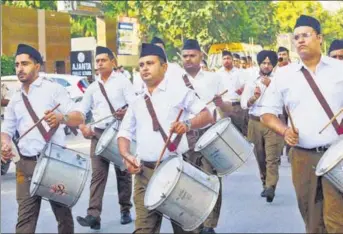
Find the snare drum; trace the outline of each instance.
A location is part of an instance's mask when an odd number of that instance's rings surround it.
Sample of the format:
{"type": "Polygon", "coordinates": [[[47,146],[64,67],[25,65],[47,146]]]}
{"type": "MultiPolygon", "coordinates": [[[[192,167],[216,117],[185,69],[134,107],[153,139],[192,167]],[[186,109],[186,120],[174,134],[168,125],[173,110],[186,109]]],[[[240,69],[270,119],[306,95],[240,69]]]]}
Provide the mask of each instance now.
{"type": "Polygon", "coordinates": [[[70,207],[74,206],[77,202],[84,188],[90,168],[89,160],[81,153],[53,143],[48,143],[42,152],[35,168],[31,182],[30,191],[31,196],[40,196],[46,199],[60,203],[65,206],[70,207]],[[64,194],[62,195],[51,191],[51,186],[56,186],[63,189],[64,194]]]}
{"type": "MultiPolygon", "coordinates": [[[[120,121],[114,121],[108,126],[102,134],[98,142],[95,150],[95,154],[102,157],[107,160],[114,163],[114,165],[118,166],[121,170],[125,170],[127,168],[126,167],[123,162],[123,158],[120,155],[116,137],[119,129],[120,121]]],[[[136,147],[136,143],[133,139],[130,144],[130,152],[134,155],[135,155],[136,147]]]]}
{"type": "Polygon", "coordinates": [[[323,176],[331,182],[339,191],[343,193],[343,138],[340,139],[333,144],[332,144],[329,149],[325,152],[320,160],[317,165],[316,170],[316,175],[319,176],[323,176]]]}
{"type": "Polygon", "coordinates": [[[247,161],[248,157],[254,154],[254,145],[248,141],[232,123],[230,118],[226,118],[219,121],[215,124],[203,134],[197,142],[195,146],[195,151],[200,151],[203,156],[210,162],[212,166],[216,169],[218,176],[223,176],[227,174],[231,173],[237,169],[241,166],[247,161]]]}
{"type": "Polygon", "coordinates": [[[218,197],[220,185],[218,177],[214,175],[208,175],[186,162],[182,160],[182,157],[174,156],[169,156],[156,170],[150,180],[147,187],[144,199],[144,204],[147,209],[151,210],[155,209],[175,221],[186,231],[190,231],[195,229],[201,225],[212,211],[216,203],[218,197]]]}

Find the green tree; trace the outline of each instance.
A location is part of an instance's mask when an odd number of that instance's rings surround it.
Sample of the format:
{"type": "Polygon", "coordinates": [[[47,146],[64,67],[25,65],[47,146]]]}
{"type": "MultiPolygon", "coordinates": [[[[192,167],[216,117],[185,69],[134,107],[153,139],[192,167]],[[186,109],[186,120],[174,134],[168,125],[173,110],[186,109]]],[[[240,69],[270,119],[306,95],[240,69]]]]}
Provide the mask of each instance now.
{"type": "Polygon", "coordinates": [[[13,56],[9,56],[3,55],[1,57],[1,76],[11,75],[15,74],[15,58],[13,56]]]}
{"type": "Polygon", "coordinates": [[[32,1],[24,0],[26,1],[19,0],[21,1],[13,0],[3,0],[2,3],[3,4],[10,6],[20,7],[27,8],[43,9],[48,10],[57,10],[57,2],[56,0],[52,1],[38,1],[40,0],[32,1]]]}
{"type": "Polygon", "coordinates": [[[79,37],[95,37],[96,35],[96,21],[95,17],[83,16],[72,16],[70,17],[71,29],[71,36],[72,38],[79,37]]]}

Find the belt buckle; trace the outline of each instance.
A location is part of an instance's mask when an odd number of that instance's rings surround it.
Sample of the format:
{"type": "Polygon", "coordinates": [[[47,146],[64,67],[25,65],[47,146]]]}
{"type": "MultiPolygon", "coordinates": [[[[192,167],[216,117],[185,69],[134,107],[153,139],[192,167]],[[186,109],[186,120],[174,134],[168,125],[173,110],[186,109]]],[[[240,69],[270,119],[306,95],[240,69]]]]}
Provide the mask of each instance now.
{"type": "Polygon", "coordinates": [[[327,145],[325,146],[321,146],[316,148],[316,152],[319,153],[323,153],[330,147],[327,145]]]}

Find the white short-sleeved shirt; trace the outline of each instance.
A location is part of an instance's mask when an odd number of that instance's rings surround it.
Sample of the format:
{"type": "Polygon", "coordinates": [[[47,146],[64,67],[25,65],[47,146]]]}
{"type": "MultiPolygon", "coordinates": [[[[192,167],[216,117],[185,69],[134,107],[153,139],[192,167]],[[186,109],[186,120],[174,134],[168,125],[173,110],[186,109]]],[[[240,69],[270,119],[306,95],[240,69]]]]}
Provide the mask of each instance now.
{"type": "MultiPolygon", "coordinates": [[[[28,98],[32,107],[38,118],[43,118],[45,111],[53,109],[58,104],[60,104],[56,111],[65,114],[71,111],[75,110],[75,103],[72,101],[64,87],[43,77],[38,77],[30,86],[28,94],[22,89],[15,92],[12,97],[6,109],[4,116],[4,121],[0,132],[6,133],[12,138],[16,130],[17,130],[21,136],[27,130],[34,125],[34,123],[26,108],[21,95],[24,93],[28,98]]],[[[38,128],[36,127],[20,140],[18,145],[21,153],[27,156],[34,156],[41,152],[46,143],[38,128]]],[[[65,145],[65,133],[61,124],[53,136],[51,140],[54,143],[61,145],[65,145]]],[[[47,132],[50,128],[46,122],[42,121],[43,126],[47,132]]]]}
{"type": "MultiPolygon", "coordinates": [[[[105,84],[98,76],[95,81],[89,86],[84,94],[83,98],[77,109],[85,115],[90,111],[92,111],[94,122],[105,117],[111,115],[111,111],[109,106],[104,96],[101,91],[99,86],[99,82],[103,84],[110,102],[115,110],[117,110],[129,103],[135,98],[135,96],[132,83],[121,73],[116,72],[112,72],[111,76],[108,79],[105,84]]],[[[113,120],[111,117],[105,120],[94,125],[94,126],[101,129],[105,129],[113,120]]]]}
{"type": "MultiPolygon", "coordinates": [[[[303,63],[293,63],[287,66],[279,68],[275,75],[275,79],[271,83],[265,95],[264,106],[261,111],[261,114],[269,113],[277,114],[285,104],[289,109],[292,117],[294,121],[295,127],[299,129],[299,142],[298,146],[305,148],[313,148],[330,144],[338,138],[338,135],[331,124],[321,135],[319,131],[329,122],[329,118],[317,99],[301,71],[302,65],[309,71],[328,103],[334,114],[339,112],[343,107],[343,70],[341,62],[323,55],[320,61],[316,68],[315,74],[308,69],[303,63]]],[[[343,117],[342,115],[337,118],[338,123],[341,123],[343,117]]]]}
{"type": "Polygon", "coordinates": [[[239,73],[237,72],[238,68],[234,68],[230,71],[222,70],[217,72],[217,74],[221,77],[222,81],[221,81],[224,86],[224,88],[228,90],[228,92],[223,98],[225,101],[236,102],[240,101],[240,95],[236,93],[236,89],[237,91],[241,86],[239,78],[240,79],[239,73]]]}
{"type": "MultiPolygon", "coordinates": [[[[183,86],[176,85],[165,77],[164,79],[153,92],[151,96],[145,85],[143,93],[139,94],[134,102],[129,107],[120,127],[117,137],[123,137],[129,140],[136,138],[137,149],[136,150],[137,156],[142,160],[152,162],[157,161],[165,143],[159,131],[153,131],[152,119],[149,113],[144,99],[144,95],[147,94],[150,98],[157,116],[159,122],[167,135],[169,135],[169,130],[171,125],[176,119],[180,109],[185,109],[179,121],[185,120],[189,114],[196,115],[207,106],[198,98],[193,91],[183,86]]],[[[184,135],[177,149],[179,154],[186,152],[189,148],[186,136],[184,135]]],[[[163,159],[167,158],[170,153],[167,149],[163,157],[163,159]]],[[[174,134],[171,140],[175,138],[177,134],[174,134]]]]}

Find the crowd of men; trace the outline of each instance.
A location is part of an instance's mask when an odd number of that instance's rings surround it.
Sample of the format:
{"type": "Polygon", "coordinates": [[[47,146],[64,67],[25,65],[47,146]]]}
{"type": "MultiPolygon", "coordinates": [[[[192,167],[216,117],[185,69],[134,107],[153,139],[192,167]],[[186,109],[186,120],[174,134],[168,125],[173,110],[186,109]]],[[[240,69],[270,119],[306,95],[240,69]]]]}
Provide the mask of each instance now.
{"type": "MultiPolygon", "coordinates": [[[[215,72],[207,71],[207,65],[197,40],[189,39],[184,42],[181,55],[182,67],[175,63],[170,63],[167,59],[163,40],[156,37],[149,43],[142,44],[139,62],[139,76],[134,76],[133,84],[122,74],[114,71],[116,61],[113,52],[106,47],[98,46],[96,52],[97,79],[87,89],[80,105],[73,103],[63,87],[39,75],[42,58],[39,52],[31,46],[22,44],[18,45],[15,61],[15,69],[22,86],[8,101],[4,95],[1,99],[1,106],[7,106],[1,128],[1,142],[2,160],[7,161],[13,157],[11,140],[17,130],[20,136],[41,117],[45,120],[18,142],[20,161],[16,163],[16,177],[18,210],[17,233],[34,233],[39,215],[41,196],[30,196],[30,182],[40,153],[47,142],[51,141],[60,145],[65,145],[65,135],[60,125],[78,127],[86,139],[90,139],[90,156],[92,168],[89,204],[86,217],[77,216],[78,224],[97,230],[101,228],[102,203],[110,165],[108,161],[95,155],[95,149],[100,137],[114,119],[107,119],[92,126],[84,124],[86,114],[91,110],[95,122],[111,114],[121,123],[117,136],[119,150],[127,169],[122,171],[115,167],[122,225],[132,222],[130,211],[134,204],[136,215],[134,233],[159,233],[163,216],[159,213],[144,207],[146,189],[164,145],[169,132],[175,133],[162,157],[162,161],[168,158],[172,152],[182,155],[184,160],[195,165],[206,173],[216,175],[216,170],[194,147],[199,138],[220,119],[229,117],[236,128],[254,144],[256,160],[260,173],[262,196],[269,203],[274,200],[279,175],[278,168],[284,145],[288,145],[292,172],[292,177],[299,209],[305,224],[307,233],[343,233],[343,194],[324,177],[317,177],[313,169],[331,144],[339,139],[343,132],[342,116],[337,116],[338,128],[333,124],[321,134],[317,133],[330,119],[325,109],[317,99],[310,83],[316,83],[333,114],[343,109],[343,72],[342,67],[343,53],[343,40],[335,40],[330,47],[329,57],[321,53],[322,31],[319,21],[312,17],[301,14],[294,27],[293,40],[301,61],[291,63],[288,48],[280,47],[277,51],[263,50],[257,54],[257,66],[253,66],[252,57],[241,57],[226,50],[222,51],[222,68],[215,72]],[[132,140],[136,142],[136,155],[129,151],[132,140]],[[290,115],[294,123],[295,129],[288,122],[290,115]],[[181,107],[183,111],[180,119],[176,121],[181,107]],[[58,111],[50,110],[59,103],[58,111]],[[224,96],[218,95],[228,90],[224,96]],[[130,199],[133,192],[133,205],[130,199]]],[[[219,221],[222,198],[221,189],[214,208],[203,224],[192,231],[185,231],[172,221],[174,233],[214,233],[219,221]]],[[[51,200],[52,209],[56,217],[59,233],[74,233],[74,226],[72,210],[51,200]]]]}

